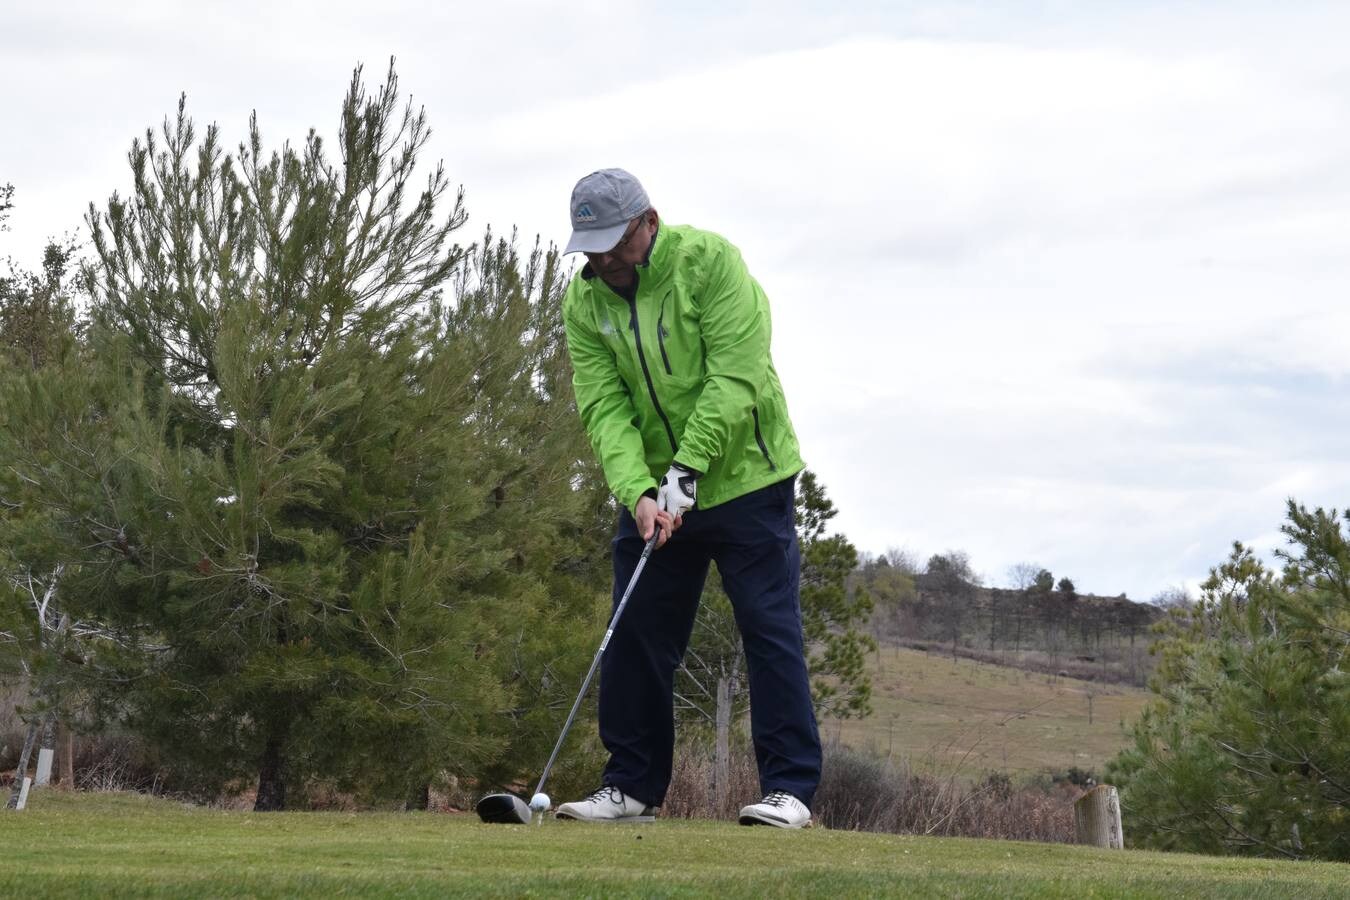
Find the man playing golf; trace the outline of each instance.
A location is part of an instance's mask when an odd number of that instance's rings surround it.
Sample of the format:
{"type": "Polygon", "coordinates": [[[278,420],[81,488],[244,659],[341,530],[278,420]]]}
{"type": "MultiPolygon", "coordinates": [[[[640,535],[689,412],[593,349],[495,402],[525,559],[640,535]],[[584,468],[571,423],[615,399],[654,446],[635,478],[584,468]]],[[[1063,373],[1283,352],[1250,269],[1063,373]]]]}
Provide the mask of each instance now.
{"type": "Polygon", "coordinates": [[[605,169],[580,179],[571,196],[572,234],[565,253],[583,252],[588,262],[569,285],[563,309],[578,409],[611,489],[623,507],[613,544],[615,603],[630,580],[647,539],[659,528],[658,544],[602,659],[598,727],[610,757],[599,789],[583,800],[560,805],[557,817],[591,821],[650,821],[670,785],[674,745],[673,680],[689,641],[710,561],[716,561],[743,640],[749,673],[752,733],[764,799],[741,809],[739,822],[793,828],[809,825],[811,800],[820,778],[821,752],[804,655],[798,596],[799,560],[794,518],[794,477],[803,467],[782,389],[770,357],[771,323],[767,298],[733,245],[714,233],[663,223],[637,179],[622,169],[605,169]]]}

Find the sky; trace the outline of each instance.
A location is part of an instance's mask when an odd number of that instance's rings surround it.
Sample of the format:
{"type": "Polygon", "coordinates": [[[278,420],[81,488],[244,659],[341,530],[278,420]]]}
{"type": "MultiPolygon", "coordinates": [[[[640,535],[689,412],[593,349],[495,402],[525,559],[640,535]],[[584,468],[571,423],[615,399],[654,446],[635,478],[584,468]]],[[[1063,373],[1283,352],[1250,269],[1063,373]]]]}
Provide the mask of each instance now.
{"type": "Polygon", "coordinates": [[[834,524],[862,551],[965,552],[989,585],[1007,586],[1012,565],[1038,563],[1084,592],[1146,600],[1172,587],[1194,588],[1239,540],[1270,556],[1290,497],[1308,506],[1350,507],[1350,55],[1350,6],[1336,3],[1172,2],[607,2],[178,2],[34,4],[0,0],[0,41],[7,75],[0,84],[0,182],[16,185],[9,231],[0,233],[0,256],[36,269],[45,240],[68,232],[83,241],[87,208],[130,188],[130,143],[173,112],[181,93],[198,124],[219,123],[228,147],[242,140],[255,110],[266,143],[301,142],[310,127],[332,137],[352,70],[360,63],[373,91],[395,57],[401,90],[426,109],[434,134],[424,154],[464,188],[470,220],[459,240],[518,229],[523,242],[565,243],[570,187],[590,170],[619,165],[640,177],[663,219],[714,230],[734,242],[772,301],[775,359],[805,458],[840,510],[834,524]]]}

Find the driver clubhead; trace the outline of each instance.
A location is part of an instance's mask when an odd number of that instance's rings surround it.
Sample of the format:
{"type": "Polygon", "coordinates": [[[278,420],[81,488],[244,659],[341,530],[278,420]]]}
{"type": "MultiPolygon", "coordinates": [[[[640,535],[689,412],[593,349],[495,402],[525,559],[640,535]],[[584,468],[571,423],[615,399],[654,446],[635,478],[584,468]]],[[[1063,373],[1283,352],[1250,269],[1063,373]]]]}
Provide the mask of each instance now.
{"type": "Polygon", "coordinates": [[[479,800],[476,806],[477,813],[483,823],[518,824],[529,825],[532,819],[532,811],[525,801],[511,794],[498,793],[488,795],[479,800]]]}

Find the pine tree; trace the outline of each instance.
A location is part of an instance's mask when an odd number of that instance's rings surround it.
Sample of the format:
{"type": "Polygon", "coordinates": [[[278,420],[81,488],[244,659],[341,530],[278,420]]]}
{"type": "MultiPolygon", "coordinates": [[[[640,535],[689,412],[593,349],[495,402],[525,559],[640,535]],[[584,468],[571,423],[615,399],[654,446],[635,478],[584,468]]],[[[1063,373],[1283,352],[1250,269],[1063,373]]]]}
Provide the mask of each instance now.
{"type": "Polygon", "coordinates": [[[45,248],[41,274],[19,270],[11,263],[9,276],[0,279],[0,459],[12,461],[0,474],[0,679],[12,678],[27,688],[27,699],[20,709],[28,724],[9,804],[16,804],[32,749],[53,750],[53,726],[58,716],[66,719],[72,692],[59,660],[78,651],[76,634],[88,635],[89,629],[77,622],[74,630],[63,613],[62,578],[69,561],[50,544],[34,537],[42,532],[46,511],[12,465],[21,457],[15,443],[24,441],[26,428],[11,418],[15,406],[9,399],[26,394],[29,387],[59,380],[63,371],[80,366],[79,331],[68,275],[74,254],[74,245],[51,243],[45,248]]]}
{"type": "Polygon", "coordinates": [[[424,112],[400,106],[393,67],[384,86],[368,97],[358,68],[343,106],[336,163],[318,133],[266,155],[256,116],[236,159],[224,153],[214,125],[199,144],[182,101],[175,119],[131,148],[134,193],[89,214],[97,258],[86,274],[93,289],[92,358],[78,401],[63,396],[44,413],[38,386],[12,404],[15,418],[48,435],[62,417],[82,422],[57,449],[65,465],[44,467],[39,443],[22,446],[25,472],[52,511],[46,534],[79,557],[66,577],[69,602],[110,631],[82,672],[106,716],[119,718],[156,747],[182,783],[203,796],[256,783],[256,809],[279,809],[319,787],[403,801],[439,777],[515,767],[529,691],[552,701],[572,686],[551,686],[538,647],[518,638],[521,622],[540,627],[528,637],[564,652],[578,619],[599,618],[594,531],[600,508],[574,423],[556,326],[546,327],[560,295],[557,254],[536,253],[524,278],[509,246],[466,251],[450,241],[465,220],[461,193],[438,218],[449,184],[437,166],[418,192],[412,182],[429,132],[424,112]],[[508,305],[514,318],[493,320],[508,305]]]}
{"type": "Polygon", "coordinates": [[[5,231],[9,230],[8,219],[13,206],[13,197],[15,189],[12,183],[6,183],[0,186],[0,231],[5,231]]]}
{"type": "Polygon", "coordinates": [[[838,718],[865,717],[871,714],[871,683],[865,667],[865,654],[876,650],[875,639],[859,630],[872,613],[872,601],[865,589],[848,590],[848,580],[858,563],[857,549],[841,534],[827,535],[825,529],[838,512],[814,474],[808,470],[800,475],[797,488],[796,517],[801,553],[801,601],[804,635],[808,650],[808,667],[812,675],[813,697],[818,714],[838,718]]]}
{"type": "Polygon", "coordinates": [[[1131,832],[1146,846],[1204,852],[1350,860],[1350,681],[1345,670],[1350,654],[1350,543],[1335,512],[1305,509],[1291,501],[1283,530],[1293,549],[1279,553],[1286,566],[1277,577],[1239,543],[1227,561],[1214,569],[1196,606],[1175,609],[1158,646],[1162,657],[1152,686],[1159,698],[1133,728],[1134,745],[1111,763],[1109,775],[1122,789],[1122,805],[1131,812],[1131,832]]]}
{"type": "MultiPolygon", "coordinates": [[[[507,704],[494,711],[494,723],[504,742],[479,775],[484,784],[508,784],[537,774],[567,714],[609,612],[609,561],[606,552],[616,510],[582,428],[571,393],[571,370],[562,324],[561,305],[567,282],[557,252],[536,247],[522,261],[514,240],[496,239],[489,232],[455,277],[456,301],[433,314],[442,325],[432,347],[447,358],[473,361],[474,371],[466,388],[473,404],[469,415],[478,438],[493,518],[508,540],[511,556],[503,591],[531,596],[530,603],[501,605],[490,610],[497,647],[490,660],[499,681],[508,687],[507,704]]],[[[584,740],[592,715],[576,726],[567,754],[594,755],[598,748],[584,740]]],[[[581,789],[581,782],[570,783],[568,772],[589,773],[596,766],[563,762],[553,782],[556,787],[581,789]]]]}
{"type": "Polygon", "coordinates": [[[11,261],[9,275],[0,278],[0,351],[17,367],[15,371],[34,371],[54,361],[71,348],[79,330],[70,281],[75,252],[74,244],[50,242],[44,250],[41,271],[36,273],[16,268],[11,261]]]}

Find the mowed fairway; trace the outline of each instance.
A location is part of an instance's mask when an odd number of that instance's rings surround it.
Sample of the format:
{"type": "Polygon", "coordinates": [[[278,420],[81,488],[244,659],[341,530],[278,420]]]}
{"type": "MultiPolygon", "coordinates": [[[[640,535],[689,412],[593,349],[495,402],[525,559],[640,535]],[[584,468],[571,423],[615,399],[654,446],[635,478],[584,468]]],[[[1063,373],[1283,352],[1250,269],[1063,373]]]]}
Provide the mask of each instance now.
{"type": "Polygon", "coordinates": [[[1144,689],[1063,678],[951,657],[940,653],[885,647],[867,659],[873,679],[873,716],[862,721],[822,722],[823,735],[854,747],[869,747],[928,773],[977,776],[989,770],[1020,774],[1063,772],[1072,766],[1100,773],[1103,763],[1128,743],[1120,723],[1134,721],[1150,696],[1144,689]],[[1092,715],[1089,723],[1089,695],[1092,715]]]}
{"type": "Polygon", "coordinates": [[[214,811],[131,795],[61,795],[43,791],[23,813],[0,812],[0,839],[5,849],[0,875],[0,895],[33,897],[398,896],[602,896],[683,897],[958,896],[966,898],[1049,897],[1344,897],[1350,882],[1350,866],[1240,860],[1134,852],[1111,852],[1072,846],[877,835],[815,829],[794,833],[711,822],[664,821],[645,826],[591,826],[549,821],[541,826],[488,826],[465,814],[331,813],[258,814],[214,811]]]}

